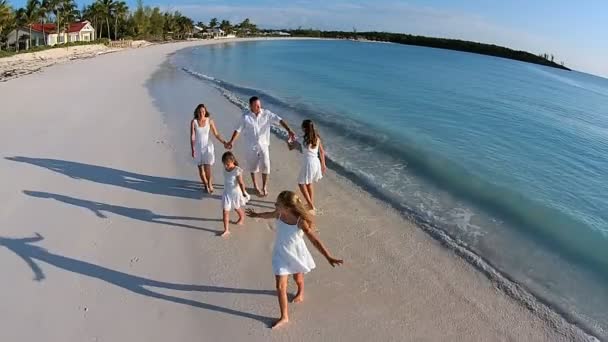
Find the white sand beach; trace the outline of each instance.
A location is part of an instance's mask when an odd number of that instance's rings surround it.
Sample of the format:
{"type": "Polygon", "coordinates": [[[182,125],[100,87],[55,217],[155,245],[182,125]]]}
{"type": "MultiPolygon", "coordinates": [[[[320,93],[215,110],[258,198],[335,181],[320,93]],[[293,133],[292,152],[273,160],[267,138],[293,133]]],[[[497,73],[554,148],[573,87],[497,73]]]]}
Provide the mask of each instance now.
{"type": "MultiPolygon", "coordinates": [[[[196,103],[204,102],[213,114],[221,134],[228,138],[241,112],[214,89],[166,65],[167,55],[189,46],[229,42],[225,40],[166,44],[127,50],[52,66],[33,74],[0,83],[0,197],[0,263],[2,286],[0,293],[0,341],[364,341],[558,341],[585,340],[585,335],[540,304],[527,309],[483,274],[392,209],[332,169],[317,188],[318,224],[321,239],[337,257],[345,258],[345,266],[333,269],[310,244],[318,268],[306,276],[306,298],[303,304],[290,305],[290,324],[274,332],[268,326],[279,314],[270,261],[274,233],[271,221],[248,219],[244,227],[234,227],[228,240],[215,236],[222,229],[220,203],[222,176],[219,161],[214,167],[216,195],[203,195],[193,163],[188,163],[188,123],[196,103]],[[175,106],[161,111],[150,93],[150,77],[167,77],[166,87],[191,85],[178,97],[163,99],[175,106]]],[[[251,206],[259,210],[272,207],[279,190],[295,190],[300,161],[277,137],[272,137],[271,150],[273,162],[269,198],[253,199],[251,206]]],[[[224,148],[216,142],[216,161],[224,148]]]]}

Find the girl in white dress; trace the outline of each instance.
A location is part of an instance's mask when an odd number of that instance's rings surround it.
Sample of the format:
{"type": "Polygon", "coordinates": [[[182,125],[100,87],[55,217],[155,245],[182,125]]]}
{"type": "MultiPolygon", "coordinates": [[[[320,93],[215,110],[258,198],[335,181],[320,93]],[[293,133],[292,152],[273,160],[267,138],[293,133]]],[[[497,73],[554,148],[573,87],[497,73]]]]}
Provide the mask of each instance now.
{"type": "Polygon", "coordinates": [[[315,129],[314,124],[311,120],[305,120],[301,123],[304,134],[302,142],[288,140],[288,146],[290,150],[297,148],[302,152],[302,164],[298,179],[299,188],[303,195],[308,205],[309,209],[314,212],[315,208],[314,203],[314,192],[313,183],[318,182],[326,171],[325,154],[321,140],[315,129]]]}
{"type": "Polygon", "coordinates": [[[295,193],[291,191],[283,191],[278,195],[275,205],[276,209],[271,212],[257,213],[252,209],[247,209],[247,215],[255,218],[276,219],[276,235],[272,258],[272,266],[275,276],[277,292],[280,308],[280,319],[274,323],[273,328],[278,327],[288,322],[287,285],[289,275],[292,275],[297,285],[297,293],[293,300],[294,303],[302,302],[304,298],[304,279],[303,274],[309,272],[315,268],[315,264],[302,236],[306,235],[309,240],[327,260],[332,267],[343,264],[343,260],[334,258],[316,235],[313,218],[295,193]]]}
{"type": "Polygon", "coordinates": [[[240,225],[244,224],[244,209],[243,209],[250,197],[245,190],[245,188],[242,177],[242,169],[238,166],[238,162],[232,152],[227,151],[222,156],[222,162],[224,165],[224,190],[222,198],[224,232],[220,236],[226,236],[230,234],[229,227],[230,210],[234,209],[237,213],[239,218],[235,224],[240,225]]]}
{"type": "Polygon", "coordinates": [[[204,186],[208,193],[213,193],[213,189],[211,167],[214,163],[215,159],[214,150],[214,146],[212,142],[209,138],[209,132],[211,131],[217,140],[225,145],[225,140],[219,135],[214,122],[210,117],[210,113],[206,108],[204,104],[199,104],[194,111],[194,117],[190,124],[191,148],[192,158],[196,161],[200,178],[204,186]]]}

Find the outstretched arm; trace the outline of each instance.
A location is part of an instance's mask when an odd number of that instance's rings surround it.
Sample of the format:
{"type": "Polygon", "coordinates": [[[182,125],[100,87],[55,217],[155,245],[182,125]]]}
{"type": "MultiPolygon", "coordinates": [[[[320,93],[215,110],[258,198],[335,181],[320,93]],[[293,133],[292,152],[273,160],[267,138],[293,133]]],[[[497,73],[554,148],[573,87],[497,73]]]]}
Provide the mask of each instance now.
{"type": "Polygon", "coordinates": [[[289,135],[290,140],[295,140],[295,134],[288,125],[286,121],[281,119],[279,122],[282,127],[288,132],[288,137],[289,135]]]}
{"type": "Polygon", "coordinates": [[[248,208],[250,209],[246,209],[246,215],[253,218],[258,218],[269,219],[278,218],[278,214],[276,210],[271,212],[264,212],[258,213],[254,211],[256,210],[248,208]]]}
{"type": "Polygon", "coordinates": [[[28,244],[37,242],[42,240],[43,238],[39,233],[35,233],[35,237],[10,240],[7,240],[11,242],[2,243],[2,239],[0,237],[0,245],[3,245],[8,248],[12,251],[24,261],[31,269],[34,274],[34,280],[39,281],[45,279],[44,273],[40,267],[33,259],[33,255],[40,250],[44,250],[39,247],[35,246],[31,246],[28,244]]]}
{"type": "Polygon", "coordinates": [[[233,146],[233,144],[239,136],[243,128],[244,130],[245,124],[245,118],[243,115],[240,120],[232,135],[230,140],[226,143],[225,142],[225,147],[230,150],[233,146]]]}
{"type": "Polygon", "coordinates": [[[231,149],[233,144],[239,136],[240,134],[241,133],[237,130],[235,130],[232,135],[230,140],[225,144],[229,150],[230,149],[231,149]]]}
{"type": "Polygon", "coordinates": [[[226,144],[226,142],[221,136],[218,132],[218,131],[213,120],[210,120],[210,127],[213,134],[218,141],[223,144],[226,144]]]}
{"type": "Polygon", "coordinates": [[[313,227],[307,222],[303,220],[301,220],[298,226],[302,229],[309,240],[317,249],[321,254],[325,257],[332,267],[343,264],[343,259],[338,259],[333,257],[328,250],[320,240],[314,231],[313,227]]]}
{"type": "Polygon", "coordinates": [[[38,264],[28,255],[24,255],[24,254],[20,252],[14,251],[18,256],[22,258],[25,262],[31,269],[34,274],[34,276],[33,280],[38,281],[45,279],[45,277],[44,273],[38,264]]]}

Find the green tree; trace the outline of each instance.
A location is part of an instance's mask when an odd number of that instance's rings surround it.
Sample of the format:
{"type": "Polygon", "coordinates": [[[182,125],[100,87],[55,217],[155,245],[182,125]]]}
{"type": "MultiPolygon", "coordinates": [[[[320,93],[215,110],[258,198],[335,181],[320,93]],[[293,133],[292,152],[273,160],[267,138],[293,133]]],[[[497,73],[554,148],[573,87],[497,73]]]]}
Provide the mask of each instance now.
{"type": "Polygon", "coordinates": [[[147,17],[145,8],[142,0],[137,0],[137,8],[133,14],[133,18],[135,35],[144,39],[148,31],[149,25],[149,17],[147,17]]]}
{"type": "Polygon", "coordinates": [[[64,0],[48,0],[47,5],[48,13],[52,14],[55,18],[56,32],[59,36],[60,31],[61,21],[61,17],[62,1],[64,0]]]}
{"type": "Polygon", "coordinates": [[[217,18],[213,18],[210,20],[209,27],[209,28],[213,29],[217,27],[218,25],[218,20],[217,18]]]}
{"type": "Polygon", "coordinates": [[[257,30],[257,29],[256,25],[251,22],[249,18],[246,18],[245,20],[238,25],[239,31],[239,35],[244,35],[242,34],[250,35],[255,34],[257,30]]]}
{"type": "MultiPolygon", "coordinates": [[[[2,40],[4,32],[4,30],[10,26],[12,21],[13,21],[13,14],[12,9],[10,5],[7,0],[0,0],[0,41],[2,40]]],[[[1,51],[1,47],[0,45],[0,49],[1,51]]]]}
{"type": "Polygon", "coordinates": [[[113,17],[114,16],[117,4],[118,3],[113,0],[97,0],[100,2],[100,6],[102,10],[106,24],[107,30],[107,38],[111,40],[110,31],[110,21],[113,17]]]}
{"type": "Polygon", "coordinates": [[[114,40],[118,39],[118,28],[119,20],[124,20],[128,13],[128,7],[125,1],[118,1],[120,2],[116,2],[116,4],[114,8],[114,40]]]}
{"type": "Polygon", "coordinates": [[[219,26],[221,30],[222,30],[228,33],[229,32],[232,30],[232,26],[229,20],[222,20],[219,26]]]}
{"type": "Polygon", "coordinates": [[[32,45],[32,25],[38,22],[40,15],[40,4],[38,0],[28,0],[24,9],[22,19],[23,23],[27,25],[29,29],[29,43],[27,46],[28,50],[32,45]]]}
{"type": "Polygon", "coordinates": [[[81,16],[80,12],[74,0],[62,0],[62,16],[63,26],[66,31],[69,27],[71,23],[77,21],[81,16]]]}
{"type": "Polygon", "coordinates": [[[41,25],[44,44],[45,45],[47,45],[47,39],[45,31],[45,25],[49,17],[49,13],[51,12],[49,0],[43,0],[40,2],[39,9],[39,20],[41,25]]]}
{"type": "Polygon", "coordinates": [[[13,17],[13,26],[15,30],[15,51],[18,52],[19,50],[19,34],[20,30],[19,30],[24,24],[25,13],[25,9],[23,8],[19,8],[15,13],[13,17]]]}
{"type": "Polygon", "coordinates": [[[95,39],[101,38],[102,31],[103,25],[102,25],[104,17],[104,11],[100,2],[96,1],[91,4],[92,5],[87,6],[83,12],[83,18],[92,22],[93,26],[96,30],[96,35],[95,39]]]}
{"type": "Polygon", "coordinates": [[[192,34],[194,24],[192,20],[189,18],[184,16],[180,13],[176,11],[175,15],[177,22],[177,23],[179,35],[183,40],[186,36],[191,36],[192,34]]]}
{"type": "Polygon", "coordinates": [[[156,39],[162,39],[163,37],[165,25],[165,17],[158,7],[154,7],[150,15],[150,34],[156,39]]]}

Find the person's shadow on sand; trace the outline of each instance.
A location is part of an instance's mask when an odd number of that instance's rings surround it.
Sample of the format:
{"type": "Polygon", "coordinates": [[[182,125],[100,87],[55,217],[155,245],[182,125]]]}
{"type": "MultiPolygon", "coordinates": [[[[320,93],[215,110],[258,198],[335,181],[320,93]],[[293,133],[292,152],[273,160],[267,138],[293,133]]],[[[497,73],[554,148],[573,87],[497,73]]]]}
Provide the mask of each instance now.
{"type": "Polygon", "coordinates": [[[0,245],[5,247],[24,260],[34,273],[34,280],[41,281],[45,279],[45,274],[37,262],[43,262],[61,269],[101,280],[141,295],[227,314],[258,320],[269,326],[273,322],[272,318],[187,299],[159,293],[147,288],[151,287],[181,291],[191,291],[235,294],[276,295],[275,291],[266,290],[244,289],[213,286],[180,284],[158,281],[124,273],[86,262],[54,254],[41,247],[32,244],[44,240],[40,234],[36,233],[35,237],[25,238],[10,238],[0,237],[0,245]]]}
{"type": "Polygon", "coordinates": [[[145,175],[103,166],[93,165],[70,161],[44,158],[34,158],[19,156],[13,157],[5,157],[5,159],[17,162],[27,163],[48,169],[65,175],[75,179],[82,179],[104,184],[112,185],[149,193],[154,194],[193,199],[202,199],[205,195],[200,182],[187,180],[145,175]]]}
{"type": "Polygon", "coordinates": [[[85,200],[63,195],[45,192],[24,190],[23,193],[32,197],[52,199],[63,203],[87,209],[94,213],[97,217],[104,218],[108,218],[104,212],[108,212],[138,220],[153,223],[169,225],[185,228],[207,231],[218,234],[222,231],[181,223],[174,222],[170,220],[201,221],[222,222],[222,219],[209,219],[193,217],[160,215],[153,212],[147,209],[133,208],[114,205],[98,202],[85,200]]]}
{"type": "MultiPolygon", "coordinates": [[[[83,179],[98,183],[112,185],[153,194],[193,199],[212,198],[221,199],[221,195],[208,194],[204,191],[199,181],[192,181],[188,180],[153,176],[135,173],[103,166],[93,165],[70,161],[44,158],[35,158],[19,156],[4,158],[8,160],[35,165],[56,172],[60,173],[75,179],[83,179]]],[[[251,200],[250,205],[266,208],[273,208],[275,207],[267,205],[275,202],[257,200],[251,200]]],[[[222,189],[224,185],[218,184],[214,184],[215,189],[222,189]]]]}

